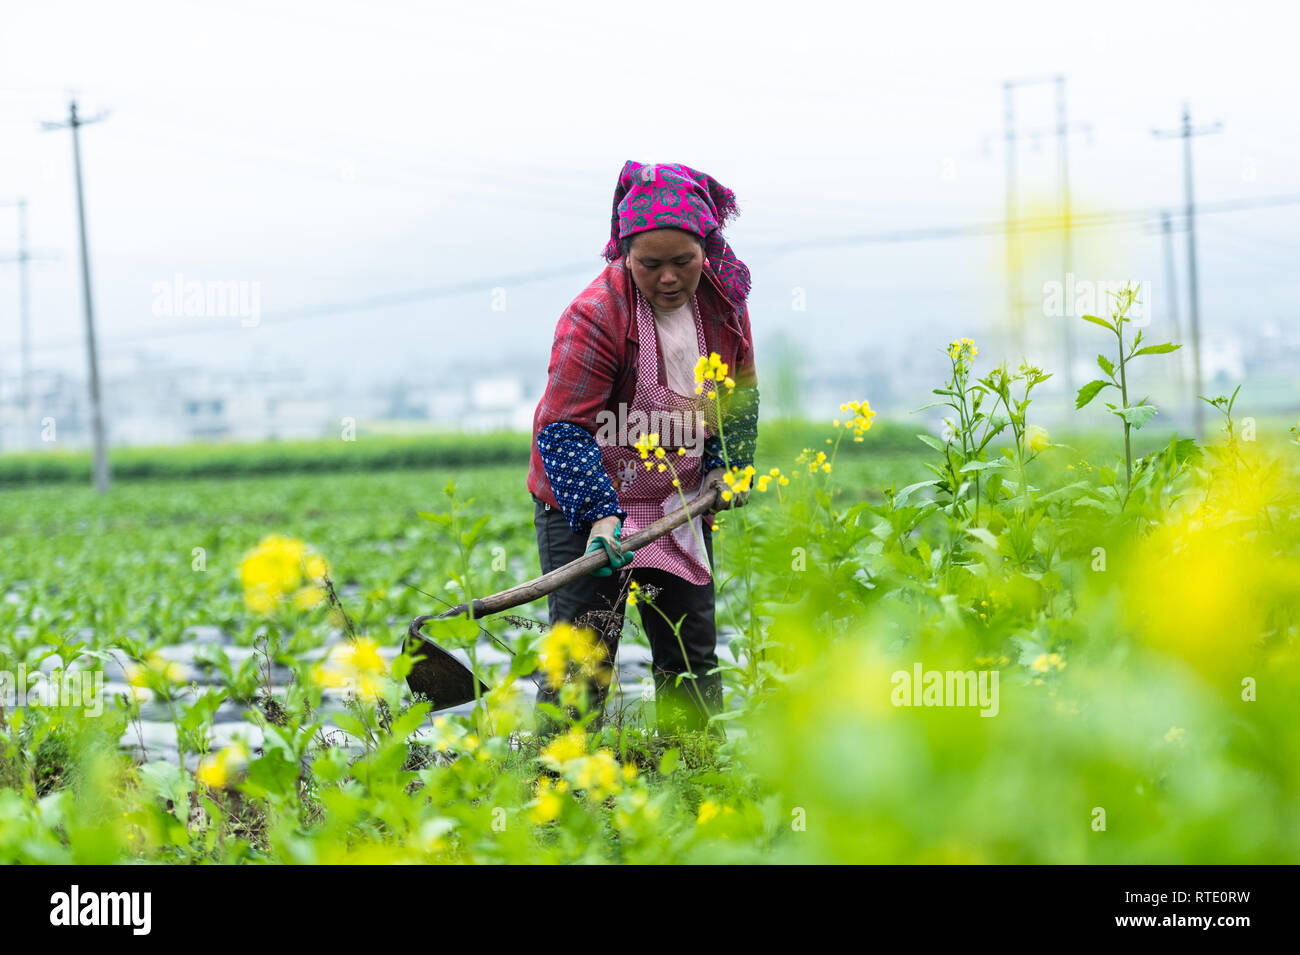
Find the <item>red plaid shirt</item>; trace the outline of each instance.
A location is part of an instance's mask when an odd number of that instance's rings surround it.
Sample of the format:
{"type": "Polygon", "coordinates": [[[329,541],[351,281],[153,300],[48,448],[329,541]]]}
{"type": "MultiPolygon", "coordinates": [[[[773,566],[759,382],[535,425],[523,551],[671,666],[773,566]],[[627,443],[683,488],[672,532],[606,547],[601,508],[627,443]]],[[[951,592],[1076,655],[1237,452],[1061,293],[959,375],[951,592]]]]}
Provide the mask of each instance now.
{"type": "MultiPolygon", "coordinates": [[[[562,313],[556,327],[548,371],[548,383],[534,414],[532,451],[527,484],[529,491],[553,507],[560,507],[549,484],[536,439],[542,428],[557,422],[571,422],[596,436],[598,415],[605,410],[615,414],[621,402],[630,407],[636,386],[639,345],[633,302],[634,283],[622,257],[612,261],[562,313]]],[[[757,403],[757,382],[753,344],[747,306],[737,307],[727,299],[716,277],[707,268],[702,271],[697,295],[707,350],[718,353],[736,382],[735,397],[748,396],[757,403]]],[[[712,527],[711,516],[704,520],[712,527]]]]}

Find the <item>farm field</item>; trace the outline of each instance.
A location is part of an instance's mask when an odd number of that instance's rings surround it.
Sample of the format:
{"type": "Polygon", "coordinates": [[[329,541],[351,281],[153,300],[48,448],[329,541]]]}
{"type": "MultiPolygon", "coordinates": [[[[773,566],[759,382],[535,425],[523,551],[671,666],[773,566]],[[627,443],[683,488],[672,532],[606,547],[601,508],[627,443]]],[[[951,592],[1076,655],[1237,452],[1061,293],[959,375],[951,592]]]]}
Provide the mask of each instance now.
{"type": "Polygon", "coordinates": [[[915,451],[854,442],[854,427],[881,434],[865,404],[845,407],[845,420],[811,424],[823,442],[761,444],[748,506],[724,514],[716,541],[725,738],[655,737],[642,684],[649,652],[629,609],[612,718],[591,734],[581,725],[542,746],[532,737],[531,677],[544,668],[582,666],[581,655],[546,626],[545,600],[482,622],[495,641],[461,619],[425,629],[476,667],[491,691],[482,701],[437,714],[405,690],[400,639],[411,617],[512,586],[540,573],[524,467],[499,465],[119,481],[107,501],[70,482],[0,491],[0,671],[42,674],[46,688],[73,674],[103,674],[101,711],[49,698],[0,709],[0,862],[985,862],[989,863],[1294,862],[1300,855],[1300,680],[1296,666],[1300,594],[1300,447],[1286,422],[1263,421],[1195,442],[1133,428],[1130,479],[1119,428],[1066,439],[1035,428],[1015,400],[1032,379],[985,379],[984,395],[959,346],[948,397],[961,405],[951,432],[914,441],[915,451]],[[327,573],[351,622],[338,615],[320,583],[327,573]],[[1008,399],[997,429],[998,384],[1008,399]]]}

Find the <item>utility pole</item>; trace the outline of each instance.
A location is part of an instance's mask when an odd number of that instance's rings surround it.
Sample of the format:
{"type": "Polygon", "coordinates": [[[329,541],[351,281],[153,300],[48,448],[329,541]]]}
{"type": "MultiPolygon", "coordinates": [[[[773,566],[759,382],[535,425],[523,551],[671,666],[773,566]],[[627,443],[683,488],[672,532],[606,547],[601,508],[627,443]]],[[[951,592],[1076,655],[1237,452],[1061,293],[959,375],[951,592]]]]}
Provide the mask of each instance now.
{"type": "Polygon", "coordinates": [[[27,445],[33,437],[30,431],[31,388],[31,356],[29,298],[29,268],[30,254],[27,243],[27,204],[25,198],[17,202],[18,226],[18,248],[17,259],[19,270],[20,324],[20,422],[24,436],[22,444],[27,445]]]}
{"type": "MultiPolygon", "coordinates": [[[[1069,128],[1066,103],[1066,76],[1058,75],[1055,79],[1057,118],[1058,168],[1058,189],[1062,210],[1062,281],[1067,283],[1072,267],[1072,245],[1071,241],[1069,171],[1068,150],[1069,128]]],[[[1071,317],[1072,308],[1067,307],[1063,330],[1065,389],[1067,399],[1075,393],[1073,381],[1073,331],[1071,317]]]]}
{"type": "Polygon", "coordinates": [[[1021,279],[1017,252],[1015,228],[1016,140],[1016,130],[1014,108],[1014,81],[1003,81],[1004,103],[1006,259],[1008,310],[1008,317],[1015,339],[1017,351],[1024,352],[1024,338],[1020,305],[1021,279]]]}
{"type": "Polygon", "coordinates": [[[1200,341],[1200,327],[1198,282],[1194,218],[1195,214],[1191,141],[1193,136],[1216,133],[1221,130],[1222,124],[1217,122],[1211,126],[1194,129],[1191,124],[1190,103],[1184,102],[1181,128],[1165,131],[1153,129],[1152,134],[1157,138],[1182,137],[1184,145],[1184,181],[1188,263],[1189,301],[1190,322],[1193,347],[1193,365],[1194,393],[1192,397],[1195,435],[1198,441],[1203,439],[1204,429],[1202,406],[1197,397],[1203,389],[1200,341]]]}
{"type": "Polygon", "coordinates": [[[20,381],[19,396],[21,445],[26,446],[31,440],[28,417],[31,404],[30,394],[31,390],[29,288],[29,278],[28,265],[32,258],[27,242],[27,227],[26,223],[27,203],[26,198],[10,201],[0,202],[0,206],[13,206],[17,209],[18,238],[17,255],[0,260],[16,262],[19,267],[20,365],[20,381]]]}
{"type": "MultiPolygon", "coordinates": [[[[1165,281],[1169,306],[1169,315],[1171,323],[1172,341],[1178,344],[1182,343],[1178,302],[1171,218],[1167,211],[1161,211],[1161,227],[1166,277],[1165,281]]],[[[1185,361],[1180,351],[1176,356],[1177,390],[1180,400],[1187,400],[1184,369],[1185,361]]]]}
{"type": "Polygon", "coordinates": [[[35,444],[35,429],[30,418],[33,407],[32,389],[30,292],[29,264],[34,261],[50,260],[56,257],[46,254],[33,254],[28,243],[27,216],[27,199],[22,199],[0,202],[0,206],[14,206],[17,211],[18,235],[18,250],[16,255],[0,258],[0,262],[13,262],[19,265],[20,366],[20,446],[29,447],[35,444]]]}
{"type": "Polygon", "coordinates": [[[94,485],[97,492],[104,495],[109,490],[109,473],[95,339],[91,280],[85,216],[83,185],[79,144],[79,127],[103,120],[105,113],[89,118],[79,118],[75,99],[69,102],[69,119],[65,122],[49,122],[42,124],[47,131],[69,128],[72,134],[74,168],[79,230],[82,282],[86,335],[92,427],[94,446],[94,485]]]}
{"type": "MultiPolygon", "coordinates": [[[[1022,278],[1016,234],[1023,230],[1015,219],[1016,185],[1016,146],[1018,135],[1015,114],[1014,95],[1017,87],[1053,83],[1056,96],[1056,124],[1058,172],[1057,176],[1058,198],[1061,207],[1062,239],[1061,250],[1063,287],[1068,285],[1067,277],[1072,269],[1072,229],[1069,175],[1069,137],[1072,126],[1090,130],[1087,124],[1071,124],[1068,118],[1066,102],[1066,76],[1058,74],[1031,77],[1004,81],[1004,132],[1006,160],[1006,220],[1007,236],[1006,249],[1009,316],[1018,336],[1018,349],[1023,352],[1025,347],[1023,320],[1022,278]]],[[[1073,331],[1070,320],[1072,308],[1068,307],[1063,336],[1065,359],[1065,384],[1067,397],[1073,393],[1073,331]]]]}

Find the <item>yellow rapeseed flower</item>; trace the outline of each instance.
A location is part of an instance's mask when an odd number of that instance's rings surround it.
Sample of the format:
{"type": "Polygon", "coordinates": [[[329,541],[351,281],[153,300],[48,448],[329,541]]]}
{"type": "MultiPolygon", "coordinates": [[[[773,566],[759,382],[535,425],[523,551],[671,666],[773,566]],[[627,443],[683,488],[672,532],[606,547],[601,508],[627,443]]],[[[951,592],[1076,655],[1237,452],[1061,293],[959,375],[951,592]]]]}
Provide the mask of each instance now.
{"type": "Polygon", "coordinates": [[[246,764],[249,754],[247,745],[241,742],[236,742],[224,748],[219,753],[206,755],[201,761],[195,775],[197,780],[206,787],[213,790],[226,788],[232,776],[246,764]]]}
{"type": "Polygon", "coordinates": [[[1268,543],[1269,538],[1251,528],[1267,526],[1267,510],[1285,489],[1282,470],[1267,466],[1268,456],[1248,443],[1241,447],[1242,461],[1213,464],[1193,494],[1184,498],[1150,535],[1140,539],[1136,556],[1143,570],[1143,586],[1126,593],[1129,622],[1137,627],[1142,640],[1156,650],[1184,659],[1219,687],[1238,681],[1237,675],[1255,653],[1254,644],[1273,624],[1273,617],[1295,591],[1294,581],[1300,580],[1300,563],[1268,543]]]}
{"type": "Polygon", "coordinates": [[[1041,654],[1031,663],[1031,668],[1037,672],[1047,672],[1054,669],[1059,671],[1065,668],[1066,664],[1059,653],[1051,653],[1049,654],[1041,654]]]}
{"type": "Polygon", "coordinates": [[[840,406],[841,411],[854,411],[854,417],[841,422],[839,418],[834,420],[834,427],[842,426],[854,432],[854,441],[860,441],[865,431],[869,430],[876,413],[870,409],[869,402],[865,400],[846,403],[840,406]]]}
{"type": "Polygon", "coordinates": [[[239,575],[244,591],[246,608],[256,613],[265,614],[274,611],[289,597],[295,609],[310,609],[325,600],[325,593],[316,583],[329,572],[328,564],[323,556],[310,551],[306,543],[298,539],[278,534],[269,534],[243,556],[239,566],[239,575]]]}
{"type": "Polygon", "coordinates": [[[540,755],[541,762],[550,767],[562,771],[566,764],[574,760],[582,758],[586,754],[587,738],[585,731],[575,725],[565,734],[558,736],[547,745],[540,755]]]}
{"type": "Polygon", "coordinates": [[[549,679],[552,687],[559,687],[563,683],[570,662],[577,663],[586,673],[591,673],[597,664],[606,657],[605,645],[596,639],[594,630],[586,627],[577,627],[566,621],[560,621],[553,626],[542,639],[540,650],[541,664],[549,679]]]}
{"type": "Polygon", "coordinates": [[[977,355],[978,349],[971,338],[962,338],[953,341],[948,348],[948,354],[952,359],[960,364],[966,363],[977,355]]]}
{"type": "Polygon", "coordinates": [[[662,457],[662,450],[659,446],[659,434],[657,433],[644,434],[634,443],[634,447],[640,454],[643,460],[649,457],[653,451],[658,457],[662,457]]]}
{"type": "MultiPolygon", "coordinates": [[[[697,384],[696,393],[701,393],[703,382],[710,380],[725,383],[728,379],[728,365],[722,361],[718,353],[712,352],[707,359],[702,356],[698,359],[694,372],[697,384]]],[[[728,387],[734,387],[733,381],[728,387]]]]}
{"type": "Polygon", "coordinates": [[[292,602],[293,609],[304,610],[309,610],[321,604],[326,598],[326,591],[318,586],[310,585],[300,589],[293,595],[292,602]]]}
{"type": "Polygon", "coordinates": [[[743,470],[733,465],[731,469],[723,473],[723,480],[729,487],[723,490],[721,496],[724,501],[729,501],[736,494],[749,491],[751,486],[751,480],[756,471],[753,465],[747,465],[743,470]]]}
{"type": "Polygon", "coordinates": [[[203,759],[196,771],[196,779],[207,788],[217,790],[225,788],[228,780],[228,774],[225,766],[215,757],[203,759]]]}
{"type": "Polygon", "coordinates": [[[602,749],[589,756],[579,760],[573,768],[572,776],[575,786],[587,792],[592,799],[599,801],[616,794],[622,790],[620,768],[610,749],[602,749]]]}
{"type": "Polygon", "coordinates": [[[532,802],[529,814],[530,820],[536,824],[544,824],[554,821],[560,814],[563,808],[563,803],[557,792],[558,787],[554,788],[550,778],[543,778],[538,782],[536,798],[532,802]]]}
{"type": "Polygon", "coordinates": [[[124,667],[128,682],[132,687],[147,688],[159,685],[173,685],[182,682],[187,677],[187,668],[178,662],[166,660],[158,651],[148,651],[142,664],[129,663],[124,667]]]}
{"type": "Polygon", "coordinates": [[[350,688],[357,696],[367,700],[376,699],[382,693],[382,678],[387,672],[387,664],[379,652],[377,643],[373,638],[363,637],[332,647],[325,660],[312,669],[312,677],[317,686],[350,688]]]}
{"type": "Polygon", "coordinates": [[[279,606],[281,599],[281,593],[265,585],[260,584],[245,590],[245,605],[251,611],[258,614],[268,614],[272,612],[279,606]]]}

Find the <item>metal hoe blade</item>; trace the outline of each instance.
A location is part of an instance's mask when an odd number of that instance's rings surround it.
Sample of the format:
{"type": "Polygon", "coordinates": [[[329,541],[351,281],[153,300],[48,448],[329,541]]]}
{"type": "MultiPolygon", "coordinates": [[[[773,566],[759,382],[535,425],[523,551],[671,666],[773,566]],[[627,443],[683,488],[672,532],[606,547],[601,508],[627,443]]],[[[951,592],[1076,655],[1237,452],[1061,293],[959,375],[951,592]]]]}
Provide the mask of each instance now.
{"type": "MultiPolygon", "coordinates": [[[[455,707],[475,700],[475,682],[478,682],[478,696],[486,695],[489,688],[475,678],[472,672],[456,657],[421,633],[420,629],[427,620],[436,618],[426,615],[412,620],[403,648],[412,647],[412,654],[416,659],[412,670],[407,676],[408,686],[414,694],[422,694],[430,700],[434,711],[455,707]]],[[[454,611],[441,616],[457,615],[454,611]]]]}

